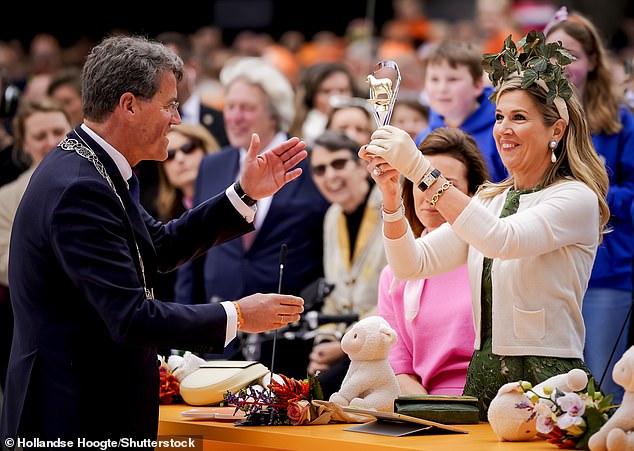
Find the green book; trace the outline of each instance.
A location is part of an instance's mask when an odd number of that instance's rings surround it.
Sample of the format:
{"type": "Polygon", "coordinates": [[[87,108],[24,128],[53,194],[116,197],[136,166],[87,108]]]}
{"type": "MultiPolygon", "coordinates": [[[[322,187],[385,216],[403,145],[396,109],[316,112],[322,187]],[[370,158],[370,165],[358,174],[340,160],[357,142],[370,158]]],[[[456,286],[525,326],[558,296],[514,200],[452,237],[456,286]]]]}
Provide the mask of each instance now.
{"type": "Polygon", "coordinates": [[[476,397],[468,396],[435,395],[415,394],[405,394],[399,396],[394,402],[394,411],[401,414],[436,422],[447,424],[475,424],[479,422],[479,412],[477,404],[478,400],[476,397]]]}

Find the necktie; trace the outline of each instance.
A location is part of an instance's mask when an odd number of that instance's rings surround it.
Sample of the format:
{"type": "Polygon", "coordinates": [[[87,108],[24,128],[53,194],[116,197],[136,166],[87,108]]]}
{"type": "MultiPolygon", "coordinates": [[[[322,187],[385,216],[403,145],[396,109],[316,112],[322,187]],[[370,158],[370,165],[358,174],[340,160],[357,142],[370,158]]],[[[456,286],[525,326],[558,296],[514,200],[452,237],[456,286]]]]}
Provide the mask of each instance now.
{"type": "Polygon", "coordinates": [[[132,175],[128,181],[128,185],[130,194],[134,201],[138,204],[140,201],[140,191],[139,182],[137,176],[136,176],[133,171],[132,175]]]}
{"type": "Polygon", "coordinates": [[[247,233],[243,235],[242,236],[242,241],[245,252],[248,251],[252,244],[255,238],[257,231],[255,230],[252,231],[247,233]]]}
{"type": "MultiPolygon", "coordinates": [[[[244,251],[247,252],[250,248],[255,238],[257,233],[257,229],[242,235],[242,240],[244,251]]],[[[255,222],[254,225],[255,227],[255,222]]]]}

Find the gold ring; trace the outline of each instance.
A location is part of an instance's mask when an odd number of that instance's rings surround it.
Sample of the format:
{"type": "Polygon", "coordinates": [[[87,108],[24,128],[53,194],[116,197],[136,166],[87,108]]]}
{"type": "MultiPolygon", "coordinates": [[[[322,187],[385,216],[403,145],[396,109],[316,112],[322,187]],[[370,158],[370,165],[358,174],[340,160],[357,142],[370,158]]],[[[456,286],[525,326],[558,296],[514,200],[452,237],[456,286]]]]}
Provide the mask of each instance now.
{"type": "Polygon", "coordinates": [[[373,173],[375,176],[379,176],[382,175],[383,172],[381,168],[378,165],[373,168],[373,173]]]}

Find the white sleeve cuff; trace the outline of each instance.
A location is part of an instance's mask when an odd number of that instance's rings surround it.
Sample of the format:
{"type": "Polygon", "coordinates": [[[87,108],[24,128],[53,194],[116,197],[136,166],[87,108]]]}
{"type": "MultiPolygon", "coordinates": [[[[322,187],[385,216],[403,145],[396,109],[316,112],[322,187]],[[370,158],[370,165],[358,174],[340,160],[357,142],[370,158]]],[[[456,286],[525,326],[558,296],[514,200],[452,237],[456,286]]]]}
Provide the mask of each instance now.
{"type": "Polygon", "coordinates": [[[244,203],[240,198],[236,192],[233,184],[227,188],[225,192],[230,201],[236,210],[244,217],[247,222],[252,223],[254,219],[255,214],[257,210],[257,204],[253,206],[249,206],[244,203]]]}
{"type": "Polygon", "coordinates": [[[237,335],[237,312],[234,305],[232,301],[225,301],[220,303],[225,310],[227,316],[226,329],[226,338],[224,346],[226,347],[237,335]]]}

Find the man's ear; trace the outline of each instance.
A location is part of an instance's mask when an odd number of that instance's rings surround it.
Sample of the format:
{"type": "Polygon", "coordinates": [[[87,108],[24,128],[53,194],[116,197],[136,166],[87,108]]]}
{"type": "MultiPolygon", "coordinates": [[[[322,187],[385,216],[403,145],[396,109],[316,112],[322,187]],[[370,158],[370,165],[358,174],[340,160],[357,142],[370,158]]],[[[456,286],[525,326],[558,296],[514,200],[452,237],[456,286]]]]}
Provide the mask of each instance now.
{"type": "Polygon", "coordinates": [[[128,113],[135,114],[138,103],[138,99],[130,92],[126,92],[120,97],[119,106],[123,111],[128,113]]]}

